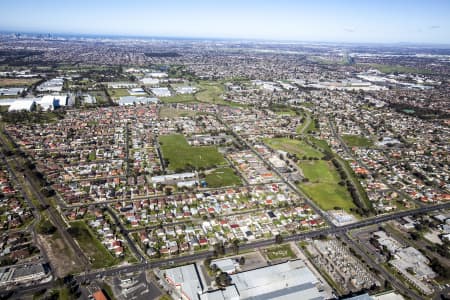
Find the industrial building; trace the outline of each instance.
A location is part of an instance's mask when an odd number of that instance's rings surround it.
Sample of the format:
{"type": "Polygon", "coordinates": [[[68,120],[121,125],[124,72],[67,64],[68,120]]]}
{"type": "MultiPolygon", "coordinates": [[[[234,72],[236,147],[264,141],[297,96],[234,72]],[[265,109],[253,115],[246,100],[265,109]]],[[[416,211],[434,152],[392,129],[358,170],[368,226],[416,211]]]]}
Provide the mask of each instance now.
{"type": "MultiPolygon", "coordinates": [[[[290,299],[294,300],[301,299],[311,299],[315,300],[324,299],[328,296],[323,290],[323,284],[302,260],[294,260],[278,264],[230,275],[232,285],[220,290],[202,292],[202,284],[195,265],[190,265],[166,270],[166,279],[172,286],[176,286],[184,299],[219,300],[258,299],[290,299]]],[[[226,267],[230,262],[225,259],[223,263],[226,267]]]]}
{"type": "Polygon", "coordinates": [[[182,299],[189,300],[199,299],[199,295],[203,293],[203,288],[197,268],[195,264],[191,264],[183,266],[169,269],[165,270],[165,280],[173,287],[178,291],[182,299]]]}
{"type": "Polygon", "coordinates": [[[122,106],[132,105],[137,104],[157,104],[159,101],[159,99],[155,98],[144,97],[126,96],[122,96],[124,97],[120,97],[118,104],[122,106]]]}

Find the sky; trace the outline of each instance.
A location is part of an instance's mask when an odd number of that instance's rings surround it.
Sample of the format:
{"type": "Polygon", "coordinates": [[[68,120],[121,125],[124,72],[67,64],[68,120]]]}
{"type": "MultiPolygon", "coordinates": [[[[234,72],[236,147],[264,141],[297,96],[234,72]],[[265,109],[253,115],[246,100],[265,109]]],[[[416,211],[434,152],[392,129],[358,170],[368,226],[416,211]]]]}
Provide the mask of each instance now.
{"type": "Polygon", "coordinates": [[[0,0],[0,31],[55,33],[146,36],[255,39],[330,42],[393,43],[427,43],[450,44],[450,0],[263,0],[165,0],[161,1],[143,0],[0,0]]]}

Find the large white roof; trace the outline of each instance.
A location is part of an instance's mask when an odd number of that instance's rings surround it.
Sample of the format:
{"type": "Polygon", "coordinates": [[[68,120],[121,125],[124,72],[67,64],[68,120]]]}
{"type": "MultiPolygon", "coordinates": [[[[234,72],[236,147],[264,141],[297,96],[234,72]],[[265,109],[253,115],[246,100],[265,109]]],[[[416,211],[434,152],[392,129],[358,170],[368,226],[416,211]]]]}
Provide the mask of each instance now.
{"type": "Polygon", "coordinates": [[[30,111],[35,101],[33,100],[24,99],[22,100],[17,100],[11,103],[11,104],[9,107],[8,111],[16,111],[25,110],[30,111]]]}
{"type": "Polygon", "coordinates": [[[252,298],[257,299],[274,299],[278,298],[289,299],[323,299],[322,295],[315,286],[319,281],[309,268],[300,260],[296,260],[280,264],[231,275],[232,283],[234,283],[242,299],[252,298]]]}

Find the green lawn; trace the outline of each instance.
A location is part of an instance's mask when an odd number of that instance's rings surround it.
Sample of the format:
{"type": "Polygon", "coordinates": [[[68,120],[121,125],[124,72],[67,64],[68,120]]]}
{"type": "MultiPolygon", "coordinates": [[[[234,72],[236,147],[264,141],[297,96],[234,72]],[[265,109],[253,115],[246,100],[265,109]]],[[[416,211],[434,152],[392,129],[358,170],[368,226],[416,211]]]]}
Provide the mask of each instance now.
{"type": "Polygon", "coordinates": [[[273,111],[278,115],[285,116],[296,116],[297,114],[294,110],[290,109],[285,109],[283,110],[277,110],[273,111]]]}
{"type": "Polygon", "coordinates": [[[301,189],[324,210],[331,210],[336,207],[340,207],[349,212],[350,212],[350,208],[355,208],[353,201],[345,186],[338,185],[338,183],[341,179],[331,162],[319,160],[315,161],[303,161],[298,164],[303,171],[305,177],[309,179],[309,182],[300,184],[301,189]]]}
{"type": "Polygon", "coordinates": [[[205,179],[208,187],[212,188],[225,186],[229,186],[238,185],[242,184],[241,180],[239,176],[235,174],[233,169],[228,167],[222,167],[224,168],[219,168],[215,170],[209,174],[207,174],[205,179]]]}
{"type": "Polygon", "coordinates": [[[124,96],[130,96],[128,89],[108,89],[108,92],[112,98],[117,98],[117,99],[124,96]]]}
{"type": "Polygon", "coordinates": [[[334,166],[329,162],[321,160],[313,161],[301,161],[299,164],[305,176],[312,182],[331,182],[329,183],[339,182],[340,178],[338,173],[334,170],[334,166]]]}
{"type": "Polygon", "coordinates": [[[168,97],[160,97],[160,100],[164,103],[177,103],[190,102],[188,103],[194,102],[198,102],[194,95],[192,94],[178,94],[168,97]]]}
{"type": "Polygon", "coordinates": [[[88,226],[82,221],[75,221],[70,223],[71,228],[69,230],[70,234],[75,238],[83,252],[85,253],[88,258],[91,258],[91,263],[94,268],[98,268],[109,267],[115,265],[118,261],[112,255],[104,246],[94,235],[88,226]]]}
{"type": "Polygon", "coordinates": [[[102,104],[108,103],[108,99],[106,95],[105,96],[105,92],[100,90],[95,90],[97,91],[90,91],[89,94],[90,94],[96,98],[96,100],[97,104],[101,105],[102,104]]]}
{"type": "Polygon", "coordinates": [[[197,115],[197,111],[191,110],[180,109],[169,107],[161,107],[160,111],[159,112],[159,116],[160,118],[164,118],[187,117],[192,117],[196,115],[197,115]]]}
{"type": "Polygon", "coordinates": [[[163,153],[163,157],[169,161],[168,169],[175,171],[181,171],[185,170],[190,166],[196,169],[205,168],[205,169],[220,165],[225,165],[226,162],[222,154],[217,151],[217,147],[211,146],[192,147],[187,142],[184,136],[179,134],[173,134],[159,137],[161,148],[163,153]]]}
{"type": "Polygon", "coordinates": [[[225,102],[221,97],[221,96],[224,92],[224,87],[222,83],[210,82],[201,82],[198,87],[199,87],[199,92],[196,93],[196,97],[198,101],[202,102],[219,104],[223,104],[223,102],[225,102]]]}
{"type": "Polygon", "coordinates": [[[318,139],[312,136],[309,136],[308,139],[308,141],[312,144],[316,146],[316,147],[321,149],[321,151],[325,152],[327,151],[331,153],[332,151],[331,147],[328,144],[325,140],[318,139]]]}
{"type": "Polygon", "coordinates": [[[432,73],[432,71],[427,69],[411,67],[408,66],[394,65],[374,64],[367,64],[371,67],[379,70],[380,72],[385,73],[404,73],[423,74],[427,74],[432,73]]]}
{"type": "Polygon", "coordinates": [[[292,259],[296,257],[291,248],[289,244],[284,244],[282,245],[275,246],[268,248],[267,249],[267,256],[269,260],[274,260],[286,258],[287,259],[292,259]]]}
{"type": "Polygon", "coordinates": [[[272,148],[276,150],[280,150],[288,152],[292,154],[296,154],[299,159],[302,159],[303,156],[314,158],[323,158],[323,153],[313,148],[304,141],[300,140],[285,138],[269,138],[264,140],[264,144],[265,143],[272,148]]]}
{"type": "Polygon", "coordinates": [[[373,145],[373,141],[363,136],[355,135],[343,135],[342,138],[347,145],[347,146],[352,147],[356,146],[357,147],[369,147],[373,145]]]}

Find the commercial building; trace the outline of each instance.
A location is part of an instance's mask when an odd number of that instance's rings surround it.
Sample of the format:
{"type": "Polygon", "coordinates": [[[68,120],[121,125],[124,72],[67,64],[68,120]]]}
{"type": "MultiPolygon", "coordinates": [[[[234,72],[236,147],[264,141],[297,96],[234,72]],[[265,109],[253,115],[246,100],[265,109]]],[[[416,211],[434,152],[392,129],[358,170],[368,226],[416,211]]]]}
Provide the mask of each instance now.
{"type": "Polygon", "coordinates": [[[36,106],[36,102],[35,99],[18,99],[20,100],[16,100],[11,103],[8,109],[9,112],[16,111],[30,111],[34,110],[36,106]]]}
{"type": "Polygon", "coordinates": [[[35,280],[40,280],[46,277],[47,271],[42,264],[36,264],[32,265],[23,265],[19,267],[8,267],[0,269],[0,286],[4,285],[15,284],[23,283],[35,280]]]}
{"type": "Polygon", "coordinates": [[[171,93],[169,89],[165,87],[162,87],[158,88],[152,88],[151,90],[154,95],[158,97],[167,97],[171,96],[171,93]]]}
{"type": "Polygon", "coordinates": [[[220,259],[212,260],[210,264],[210,267],[214,265],[223,272],[225,272],[229,274],[232,274],[236,272],[236,267],[238,264],[235,260],[227,258],[228,259],[220,259]]]}
{"type": "Polygon", "coordinates": [[[197,181],[197,174],[192,172],[187,172],[185,173],[181,173],[165,175],[157,176],[152,177],[151,180],[154,184],[175,184],[180,182],[184,182],[197,181]]]}
{"type": "MultiPolygon", "coordinates": [[[[191,265],[169,269],[165,271],[165,277],[168,283],[176,288],[180,293],[183,299],[218,300],[261,299],[315,299],[313,300],[325,299],[325,292],[323,292],[323,285],[310,269],[305,264],[302,260],[296,260],[231,275],[231,285],[223,289],[203,293],[201,280],[195,265],[191,265]]],[[[220,266],[231,267],[230,260],[225,259],[216,261],[220,266]]]]}
{"type": "Polygon", "coordinates": [[[203,293],[203,287],[199,275],[198,271],[195,264],[189,264],[189,265],[173,268],[165,270],[165,280],[178,291],[183,299],[190,300],[199,299],[199,295],[203,293]]]}
{"type": "Polygon", "coordinates": [[[70,97],[66,94],[62,95],[46,95],[44,96],[39,100],[35,102],[41,106],[43,110],[47,111],[49,110],[53,110],[57,108],[70,105],[70,97]]]}
{"type": "Polygon", "coordinates": [[[157,104],[159,101],[159,99],[155,98],[144,97],[126,96],[122,97],[120,97],[118,104],[122,106],[124,105],[127,106],[127,105],[142,104],[157,104]]]}
{"type": "Polygon", "coordinates": [[[295,260],[267,267],[231,275],[232,283],[235,285],[241,299],[248,299],[252,298],[263,299],[324,299],[322,292],[322,284],[309,268],[305,264],[302,260],[295,260]]]}

